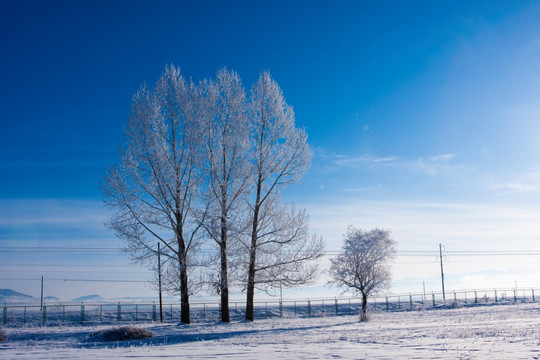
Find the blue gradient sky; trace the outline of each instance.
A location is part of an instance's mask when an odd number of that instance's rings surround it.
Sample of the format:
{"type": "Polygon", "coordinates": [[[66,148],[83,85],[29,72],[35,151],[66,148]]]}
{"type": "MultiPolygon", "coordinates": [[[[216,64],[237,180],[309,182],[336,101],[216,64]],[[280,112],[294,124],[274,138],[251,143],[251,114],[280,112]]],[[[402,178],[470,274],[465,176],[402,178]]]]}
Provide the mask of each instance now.
{"type": "MultiPolygon", "coordinates": [[[[248,89],[262,70],[270,70],[296,114],[297,123],[307,129],[314,152],[313,166],[300,185],[287,189],[286,197],[311,211],[313,229],[325,237],[329,250],[338,250],[347,224],[367,229],[376,226],[391,229],[401,251],[437,251],[439,242],[447,246],[447,288],[539,286],[538,255],[460,256],[452,251],[540,251],[540,1],[346,1],[200,2],[189,4],[176,1],[1,1],[0,6],[0,122],[0,287],[38,295],[39,285],[35,279],[46,276],[49,294],[68,299],[93,292],[112,297],[154,294],[147,283],[117,284],[61,281],[66,278],[150,280],[147,270],[131,265],[125,254],[98,252],[81,254],[38,250],[44,247],[118,247],[122,244],[102,226],[109,216],[101,201],[99,182],[109,165],[116,161],[116,149],[122,140],[132,95],[141,83],[153,84],[166,64],[181,65],[184,75],[195,80],[212,76],[222,65],[237,70],[248,89]],[[33,247],[35,251],[19,250],[15,247],[33,247]]],[[[394,263],[394,292],[420,291],[425,280],[428,290],[439,290],[436,255],[417,257],[401,254],[394,263]]],[[[330,293],[334,290],[316,288],[301,294],[330,293]]]]}

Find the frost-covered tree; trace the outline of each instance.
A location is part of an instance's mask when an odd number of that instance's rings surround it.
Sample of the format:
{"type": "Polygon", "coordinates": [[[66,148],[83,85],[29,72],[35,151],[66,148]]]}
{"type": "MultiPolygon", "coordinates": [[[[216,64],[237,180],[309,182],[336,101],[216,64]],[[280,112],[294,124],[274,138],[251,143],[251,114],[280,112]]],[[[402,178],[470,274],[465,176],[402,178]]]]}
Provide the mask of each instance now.
{"type": "Polygon", "coordinates": [[[205,147],[203,161],[203,165],[206,182],[206,197],[208,204],[208,213],[204,225],[210,238],[216,243],[219,249],[219,276],[217,289],[221,297],[221,313],[222,321],[229,322],[229,256],[231,242],[238,239],[241,202],[245,193],[249,172],[247,159],[249,140],[249,127],[247,113],[246,95],[240,78],[236,72],[225,69],[221,69],[217,74],[215,81],[208,80],[200,84],[200,108],[203,112],[204,124],[204,137],[205,147]]]}
{"type": "Polygon", "coordinates": [[[194,216],[193,209],[198,200],[201,175],[198,166],[201,161],[201,127],[196,115],[193,85],[186,82],[179,68],[172,66],[167,66],[153,89],[142,86],[134,96],[130,118],[125,131],[125,142],[119,151],[120,161],[110,168],[102,183],[106,202],[114,212],[107,226],[115,231],[116,235],[126,241],[126,250],[134,260],[151,265],[156,257],[156,241],[161,243],[162,256],[169,259],[178,276],[181,304],[181,322],[190,324],[188,267],[194,258],[192,254],[197,244],[201,226],[200,218],[194,216]]]}
{"type": "Polygon", "coordinates": [[[341,288],[346,292],[360,293],[362,297],[361,321],[367,321],[367,302],[370,295],[386,288],[390,285],[391,275],[389,266],[389,262],[395,254],[396,248],[396,243],[390,236],[390,231],[376,228],[370,231],[365,231],[349,226],[344,237],[344,243],[341,254],[331,260],[331,265],[330,272],[331,278],[330,283],[336,285],[341,288]]]}
{"type": "Polygon", "coordinates": [[[248,266],[247,275],[252,271],[254,285],[255,289],[266,291],[277,286],[294,287],[307,284],[315,280],[318,273],[318,264],[315,260],[321,257],[324,249],[324,243],[321,237],[309,232],[309,215],[305,209],[297,209],[294,205],[282,204],[278,202],[276,196],[270,196],[261,207],[259,214],[257,230],[257,240],[255,244],[250,243],[251,237],[247,237],[245,244],[247,249],[254,250],[255,255],[254,264],[250,261],[243,264],[248,266]]]}
{"type": "Polygon", "coordinates": [[[156,240],[160,243],[164,266],[165,288],[179,293],[181,300],[181,322],[190,323],[189,300],[195,278],[199,280],[209,276],[221,297],[222,321],[229,321],[229,295],[231,259],[239,260],[238,277],[243,280],[247,291],[246,318],[253,321],[253,301],[255,288],[264,289],[277,285],[296,286],[312,281],[316,272],[316,264],[312,262],[322,255],[323,239],[309,235],[309,217],[306,211],[281,203],[281,190],[289,184],[297,182],[309,167],[311,158],[305,131],[296,127],[292,109],[285,101],[279,87],[266,72],[262,74],[247,99],[239,76],[235,72],[221,69],[214,80],[206,80],[196,85],[185,81],[178,68],[168,65],[152,90],[143,85],[133,98],[130,120],[126,128],[124,146],[119,150],[120,161],[109,170],[103,182],[105,201],[115,211],[107,225],[126,241],[126,249],[134,260],[155,267],[157,255],[156,240]],[[206,240],[218,247],[218,271],[208,270],[209,275],[200,273],[202,253],[195,250],[206,240]]]}
{"type": "Polygon", "coordinates": [[[296,277],[302,273],[302,265],[321,256],[323,244],[321,238],[309,237],[307,232],[308,218],[305,211],[298,211],[293,207],[287,209],[280,205],[280,191],[288,185],[299,181],[310,165],[312,155],[307,143],[307,136],[304,130],[296,127],[293,110],[286,102],[278,85],[266,71],[259,77],[258,81],[252,88],[250,100],[250,118],[251,122],[250,149],[252,169],[251,192],[248,198],[248,212],[249,224],[246,244],[248,252],[247,267],[247,282],[246,319],[253,320],[254,306],[254,292],[257,284],[268,285],[281,281],[291,284],[298,284],[311,280],[312,271],[307,271],[306,278],[296,277]]]}

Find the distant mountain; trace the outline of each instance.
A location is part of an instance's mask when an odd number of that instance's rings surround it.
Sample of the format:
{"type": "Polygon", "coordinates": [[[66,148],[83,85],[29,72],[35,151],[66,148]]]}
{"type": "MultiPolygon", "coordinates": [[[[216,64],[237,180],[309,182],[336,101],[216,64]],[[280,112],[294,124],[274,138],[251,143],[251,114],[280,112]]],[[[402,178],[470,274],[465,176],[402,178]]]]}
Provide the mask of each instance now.
{"type": "Polygon", "coordinates": [[[44,296],[44,301],[51,302],[49,301],[57,302],[61,302],[59,298],[52,296],[46,296],[45,298],[44,296]]]}
{"type": "Polygon", "coordinates": [[[33,303],[38,302],[41,300],[35,298],[32,296],[25,294],[17,292],[11,289],[0,289],[0,303],[33,303]]]}
{"type": "Polygon", "coordinates": [[[101,297],[102,296],[95,294],[91,294],[93,295],[87,295],[72,299],[72,301],[77,302],[85,301],[89,301],[102,302],[106,300],[101,297]]]}
{"type": "Polygon", "coordinates": [[[10,289],[0,289],[0,296],[12,297],[13,296],[20,297],[33,298],[32,296],[17,292],[10,289]]]}
{"type": "MultiPolygon", "coordinates": [[[[65,303],[73,302],[75,303],[88,302],[93,303],[130,302],[145,302],[150,303],[159,301],[157,297],[132,297],[110,298],[104,298],[97,294],[91,294],[72,299],[65,303]]],[[[41,301],[40,297],[35,297],[9,289],[0,289],[0,305],[6,303],[9,305],[39,305],[41,301]]],[[[47,304],[64,303],[60,299],[54,296],[47,296],[42,300],[47,304]]],[[[164,296],[162,301],[169,302],[177,302],[179,298],[172,296],[164,296]]]]}
{"type": "MultiPolygon", "coordinates": [[[[153,297],[122,297],[115,299],[122,302],[158,302],[159,298],[155,296],[153,297]]],[[[163,296],[162,300],[165,302],[178,302],[178,297],[170,296],[163,296]]]]}

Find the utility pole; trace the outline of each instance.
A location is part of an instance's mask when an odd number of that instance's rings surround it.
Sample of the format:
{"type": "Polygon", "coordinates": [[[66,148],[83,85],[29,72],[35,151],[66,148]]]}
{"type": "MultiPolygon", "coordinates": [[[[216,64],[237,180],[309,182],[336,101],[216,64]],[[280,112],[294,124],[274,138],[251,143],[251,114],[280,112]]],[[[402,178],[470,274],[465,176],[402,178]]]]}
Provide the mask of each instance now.
{"type": "Polygon", "coordinates": [[[44,286],[44,278],[42,275],[41,280],[41,302],[40,311],[43,311],[43,302],[44,286]]]}
{"type": "Polygon", "coordinates": [[[442,246],[443,245],[439,244],[440,256],[441,278],[442,288],[443,299],[445,306],[446,304],[445,292],[444,279],[443,260],[442,255],[442,246]]]}
{"type": "Polygon", "coordinates": [[[162,299],[162,290],[161,271],[160,251],[160,244],[158,241],[158,267],[159,295],[160,315],[160,323],[164,322],[163,321],[162,299]]]}

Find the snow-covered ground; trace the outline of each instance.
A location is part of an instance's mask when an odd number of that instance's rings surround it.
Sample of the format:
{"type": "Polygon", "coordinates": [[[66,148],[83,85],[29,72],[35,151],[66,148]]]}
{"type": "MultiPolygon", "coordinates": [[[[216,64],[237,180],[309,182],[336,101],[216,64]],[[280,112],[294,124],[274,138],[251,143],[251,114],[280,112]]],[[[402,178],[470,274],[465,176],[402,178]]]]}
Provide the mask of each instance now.
{"type": "Polygon", "coordinates": [[[155,333],[153,339],[114,343],[94,342],[90,339],[92,333],[111,326],[88,326],[13,328],[4,328],[9,336],[8,341],[0,344],[0,359],[193,359],[363,359],[388,359],[403,358],[426,359],[466,359],[470,358],[493,359],[540,359],[540,303],[526,304],[482,306],[454,309],[380,313],[371,314],[369,323],[359,323],[356,316],[346,316],[290,319],[276,318],[227,324],[159,325],[153,324],[139,325],[155,333]]]}

